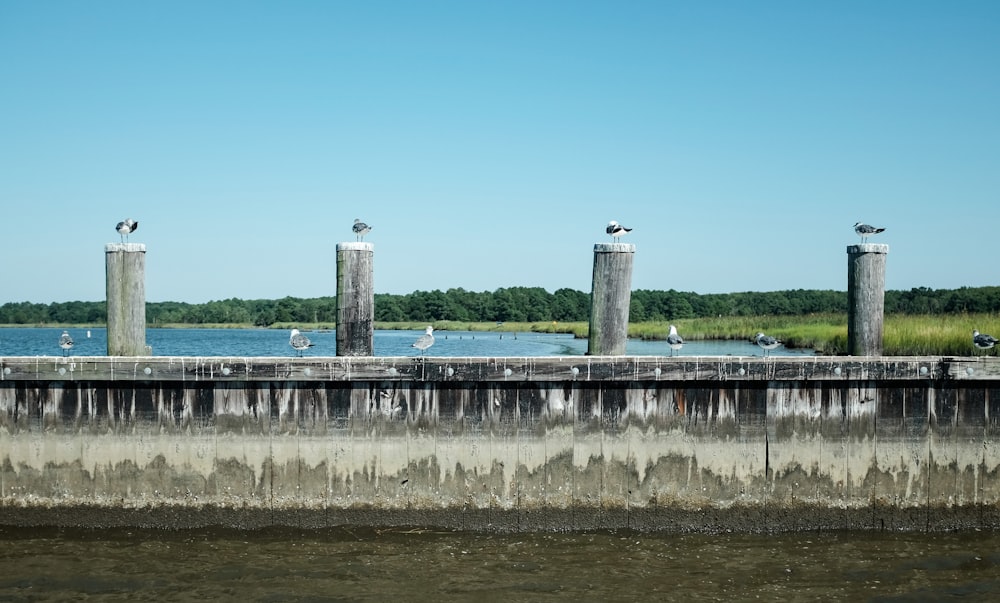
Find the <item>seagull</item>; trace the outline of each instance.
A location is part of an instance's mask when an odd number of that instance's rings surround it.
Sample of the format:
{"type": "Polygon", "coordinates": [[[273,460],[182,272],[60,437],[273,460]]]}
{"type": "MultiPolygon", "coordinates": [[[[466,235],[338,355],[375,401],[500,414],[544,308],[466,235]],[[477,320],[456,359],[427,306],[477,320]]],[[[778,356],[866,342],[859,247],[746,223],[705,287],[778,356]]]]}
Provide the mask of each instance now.
{"type": "Polygon", "coordinates": [[[867,237],[873,234],[877,234],[883,232],[886,228],[874,227],[860,222],[854,224],[854,231],[862,238],[862,242],[867,242],[867,237]]]}
{"type": "Polygon", "coordinates": [[[116,224],[116,229],[121,236],[122,242],[126,242],[128,235],[136,230],[138,226],[138,222],[129,218],[116,224]]]}
{"type": "Polygon", "coordinates": [[[302,355],[302,351],[314,345],[310,340],[297,329],[291,329],[289,343],[298,353],[300,357],[302,355]]]}
{"type": "Polygon", "coordinates": [[[364,236],[371,231],[372,227],[363,222],[360,221],[360,219],[355,219],[352,229],[356,236],[356,240],[363,241],[364,236]]]}
{"type": "Polygon", "coordinates": [[[411,344],[411,347],[417,348],[421,354],[427,349],[433,345],[435,341],[433,334],[433,326],[427,326],[424,334],[419,337],[415,342],[411,344]]]}
{"type": "Polygon", "coordinates": [[[764,356],[769,356],[769,351],[777,347],[782,342],[771,336],[766,335],[762,332],[758,332],[755,337],[755,343],[764,350],[764,356]]]}
{"type": "Polygon", "coordinates": [[[606,228],[606,233],[612,236],[613,240],[618,238],[626,234],[632,230],[632,228],[627,228],[621,225],[617,221],[612,220],[608,224],[606,228]]]}
{"type": "Polygon", "coordinates": [[[64,351],[64,355],[68,355],[69,351],[73,347],[74,343],[73,339],[68,332],[64,330],[62,334],[59,339],[59,345],[64,351]]]}
{"type": "Polygon", "coordinates": [[[667,340],[668,345],[671,349],[671,356],[673,356],[675,350],[680,350],[684,342],[681,336],[677,332],[675,325],[670,325],[667,340]]]}
{"type": "Polygon", "coordinates": [[[999,340],[988,334],[982,334],[977,330],[973,330],[972,334],[973,336],[973,343],[975,347],[983,350],[993,348],[996,343],[1000,342],[999,340]]]}

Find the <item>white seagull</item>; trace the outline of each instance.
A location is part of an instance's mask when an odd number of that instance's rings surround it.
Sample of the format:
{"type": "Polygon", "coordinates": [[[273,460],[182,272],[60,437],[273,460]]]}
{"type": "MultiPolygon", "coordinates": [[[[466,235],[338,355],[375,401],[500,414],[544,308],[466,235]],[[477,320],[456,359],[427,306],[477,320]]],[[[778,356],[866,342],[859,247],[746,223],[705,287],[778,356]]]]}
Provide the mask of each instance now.
{"type": "Polygon", "coordinates": [[[435,341],[433,334],[433,326],[427,326],[424,334],[419,337],[416,341],[411,344],[411,347],[417,348],[421,354],[427,349],[433,345],[435,341]]]}
{"type": "Polygon", "coordinates": [[[854,226],[854,231],[862,238],[862,242],[866,242],[868,236],[883,232],[885,228],[871,226],[858,221],[854,226]]]}
{"type": "Polygon", "coordinates": [[[755,343],[764,350],[764,355],[768,356],[770,351],[779,346],[782,342],[771,336],[766,335],[762,332],[758,332],[755,337],[755,343]]]}
{"type": "Polygon", "coordinates": [[[668,345],[671,349],[671,356],[673,356],[675,351],[680,350],[684,342],[681,336],[677,332],[675,325],[670,325],[667,340],[668,345]]]}
{"type": "Polygon", "coordinates": [[[68,355],[69,352],[74,345],[74,341],[68,332],[64,330],[59,339],[59,345],[64,351],[64,355],[68,355]]]}
{"type": "Polygon", "coordinates": [[[610,235],[614,240],[626,234],[632,230],[632,228],[628,228],[620,225],[617,221],[613,220],[608,223],[606,229],[606,233],[610,235]]]}
{"type": "Polygon", "coordinates": [[[370,232],[372,227],[363,222],[360,221],[360,219],[355,219],[352,229],[356,236],[356,240],[363,241],[364,236],[370,232]]]}
{"type": "Polygon", "coordinates": [[[993,348],[996,343],[1000,342],[999,340],[992,336],[987,334],[982,334],[977,330],[973,330],[973,343],[976,348],[983,349],[988,349],[993,348]]]}
{"type": "Polygon", "coordinates": [[[121,236],[122,242],[126,242],[129,234],[137,229],[138,225],[138,222],[129,218],[116,224],[116,230],[121,236]]]}
{"type": "Polygon", "coordinates": [[[298,353],[300,357],[302,355],[302,351],[314,345],[310,340],[297,329],[291,329],[289,343],[298,353]]]}

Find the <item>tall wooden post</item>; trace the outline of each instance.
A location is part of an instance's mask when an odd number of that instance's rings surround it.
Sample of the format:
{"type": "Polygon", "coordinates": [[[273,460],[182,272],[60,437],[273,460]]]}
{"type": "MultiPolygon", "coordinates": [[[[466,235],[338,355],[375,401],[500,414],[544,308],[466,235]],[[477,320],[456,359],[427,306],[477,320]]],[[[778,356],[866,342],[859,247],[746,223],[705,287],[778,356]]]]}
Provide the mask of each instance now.
{"type": "Polygon", "coordinates": [[[883,348],[884,298],[886,256],[890,247],[885,244],[862,243],[848,246],[848,354],[856,356],[878,356],[882,354],[883,348]]]}
{"type": "Polygon", "coordinates": [[[614,243],[596,243],[594,249],[594,259],[592,289],[592,304],[589,333],[588,355],[624,355],[627,340],[632,270],[635,248],[634,244],[614,243]]]}
{"type": "Polygon", "coordinates": [[[109,356],[142,356],[151,355],[151,349],[146,345],[145,282],[144,274],[146,249],[144,244],[136,243],[111,243],[106,245],[107,348],[109,356]]]}
{"type": "Polygon", "coordinates": [[[346,242],[337,244],[337,281],[336,352],[338,356],[374,356],[373,342],[374,306],[373,277],[373,244],[363,242],[346,242]]]}

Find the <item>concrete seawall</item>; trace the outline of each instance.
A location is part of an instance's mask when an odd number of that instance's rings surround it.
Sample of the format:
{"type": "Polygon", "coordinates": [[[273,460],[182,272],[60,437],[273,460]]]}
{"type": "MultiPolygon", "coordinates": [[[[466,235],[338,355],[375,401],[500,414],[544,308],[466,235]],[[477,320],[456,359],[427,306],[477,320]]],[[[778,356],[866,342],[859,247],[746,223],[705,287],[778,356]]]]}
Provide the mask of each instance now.
{"type": "Polygon", "coordinates": [[[841,529],[995,529],[1000,527],[1000,360],[991,358],[907,357],[894,358],[616,357],[517,358],[347,357],[316,358],[0,357],[0,525],[195,527],[209,525],[243,527],[413,524],[480,530],[571,530],[624,528],[667,531],[841,529]]]}

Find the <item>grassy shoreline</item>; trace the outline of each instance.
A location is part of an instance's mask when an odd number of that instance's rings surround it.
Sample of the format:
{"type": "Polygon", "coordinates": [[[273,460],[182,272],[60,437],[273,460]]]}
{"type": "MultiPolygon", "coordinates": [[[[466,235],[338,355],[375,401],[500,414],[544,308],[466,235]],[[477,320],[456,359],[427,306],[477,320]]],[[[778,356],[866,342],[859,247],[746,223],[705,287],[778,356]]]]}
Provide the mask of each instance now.
{"type": "MultiPolygon", "coordinates": [[[[666,339],[670,324],[675,324],[686,341],[711,340],[750,340],[757,331],[763,331],[782,340],[788,348],[813,348],[819,353],[833,355],[845,354],[847,345],[847,314],[820,314],[803,316],[730,317],[679,319],[670,323],[664,321],[635,323],[629,324],[629,337],[655,341],[666,339]]],[[[979,313],[944,315],[887,315],[884,323],[883,352],[887,355],[970,355],[978,352],[971,344],[971,329],[1000,336],[1000,315],[979,313]]],[[[526,332],[571,334],[579,339],[588,337],[589,325],[585,322],[486,322],[440,321],[426,322],[406,321],[402,322],[375,322],[375,328],[381,330],[422,330],[429,324],[439,331],[526,332]]],[[[324,330],[336,328],[331,323],[277,323],[268,327],[257,327],[247,324],[157,324],[150,328],[242,328],[324,330]]],[[[7,327],[102,328],[106,325],[44,324],[40,325],[0,325],[7,327]]]]}

